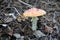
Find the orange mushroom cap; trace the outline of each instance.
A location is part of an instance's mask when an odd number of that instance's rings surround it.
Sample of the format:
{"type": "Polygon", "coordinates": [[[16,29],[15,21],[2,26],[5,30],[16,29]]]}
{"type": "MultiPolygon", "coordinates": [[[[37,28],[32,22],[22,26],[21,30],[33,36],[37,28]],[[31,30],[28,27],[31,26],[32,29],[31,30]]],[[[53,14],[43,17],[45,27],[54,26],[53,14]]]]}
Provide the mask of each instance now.
{"type": "Polygon", "coordinates": [[[32,8],[27,10],[22,14],[26,17],[31,17],[42,16],[46,14],[46,12],[44,10],[36,8],[32,8]]]}

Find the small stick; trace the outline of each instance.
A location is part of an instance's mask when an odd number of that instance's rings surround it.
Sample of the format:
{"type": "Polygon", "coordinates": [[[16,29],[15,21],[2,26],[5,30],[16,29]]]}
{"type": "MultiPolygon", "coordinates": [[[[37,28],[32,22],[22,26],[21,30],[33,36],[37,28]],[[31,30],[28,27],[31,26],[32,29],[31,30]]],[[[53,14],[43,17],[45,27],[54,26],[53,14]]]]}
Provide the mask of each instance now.
{"type": "Polygon", "coordinates": [[[32,8],[35,7],[31,5],[24,2],[20,0],[18,0],[19,2],[23,4],[28,6],[28,7],[32,8]]]}

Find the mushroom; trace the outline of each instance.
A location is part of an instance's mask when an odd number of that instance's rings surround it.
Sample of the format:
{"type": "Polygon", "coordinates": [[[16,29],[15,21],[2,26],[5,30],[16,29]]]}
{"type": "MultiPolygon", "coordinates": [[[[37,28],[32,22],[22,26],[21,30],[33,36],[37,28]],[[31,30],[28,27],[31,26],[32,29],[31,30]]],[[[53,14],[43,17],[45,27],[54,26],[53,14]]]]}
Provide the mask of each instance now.
{"type": "Polygon", "coordinates": [[[28,17],[32,17],[31,22],[32,20],[32,29],[33,31],[37,29],[37,24],[38,16],[42,16],[46,14],[46,12],[44,10],[36,8],[32,8],[27,10],[23,13],[23,16],[28,17]]]}

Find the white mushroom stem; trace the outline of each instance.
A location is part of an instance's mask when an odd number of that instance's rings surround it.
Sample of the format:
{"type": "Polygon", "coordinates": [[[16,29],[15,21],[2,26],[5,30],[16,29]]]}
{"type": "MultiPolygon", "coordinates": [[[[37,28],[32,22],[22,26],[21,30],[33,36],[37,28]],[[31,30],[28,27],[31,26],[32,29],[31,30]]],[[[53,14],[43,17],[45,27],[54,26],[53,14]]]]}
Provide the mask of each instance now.
{"type": "Polygon", "coordinates": [[[31,19],[32,23],[32,29],[33,31],[37,29],[37,22],[38,18],[36,17],[32,17],[32,21],[31,19]]]}
{"type": "Polygon", "coordinates": [[[15,17],[14,13],[10,13],[9,16],[11,16],[15,19],[16,19],[16,15],[15,17]]]}

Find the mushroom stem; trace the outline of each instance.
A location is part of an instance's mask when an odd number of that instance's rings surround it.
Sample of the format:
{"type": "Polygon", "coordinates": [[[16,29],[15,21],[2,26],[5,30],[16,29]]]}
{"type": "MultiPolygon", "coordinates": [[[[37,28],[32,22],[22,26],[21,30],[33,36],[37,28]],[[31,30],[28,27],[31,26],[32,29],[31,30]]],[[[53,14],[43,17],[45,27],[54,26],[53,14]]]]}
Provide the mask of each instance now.
{"type": "Polygon", "coordinates": [[[32,21],[31,19],[32,23],[32,29],[33,31],[37,29],[37,22],[38,18],[36,17],[32,17],[32,21]]]}

